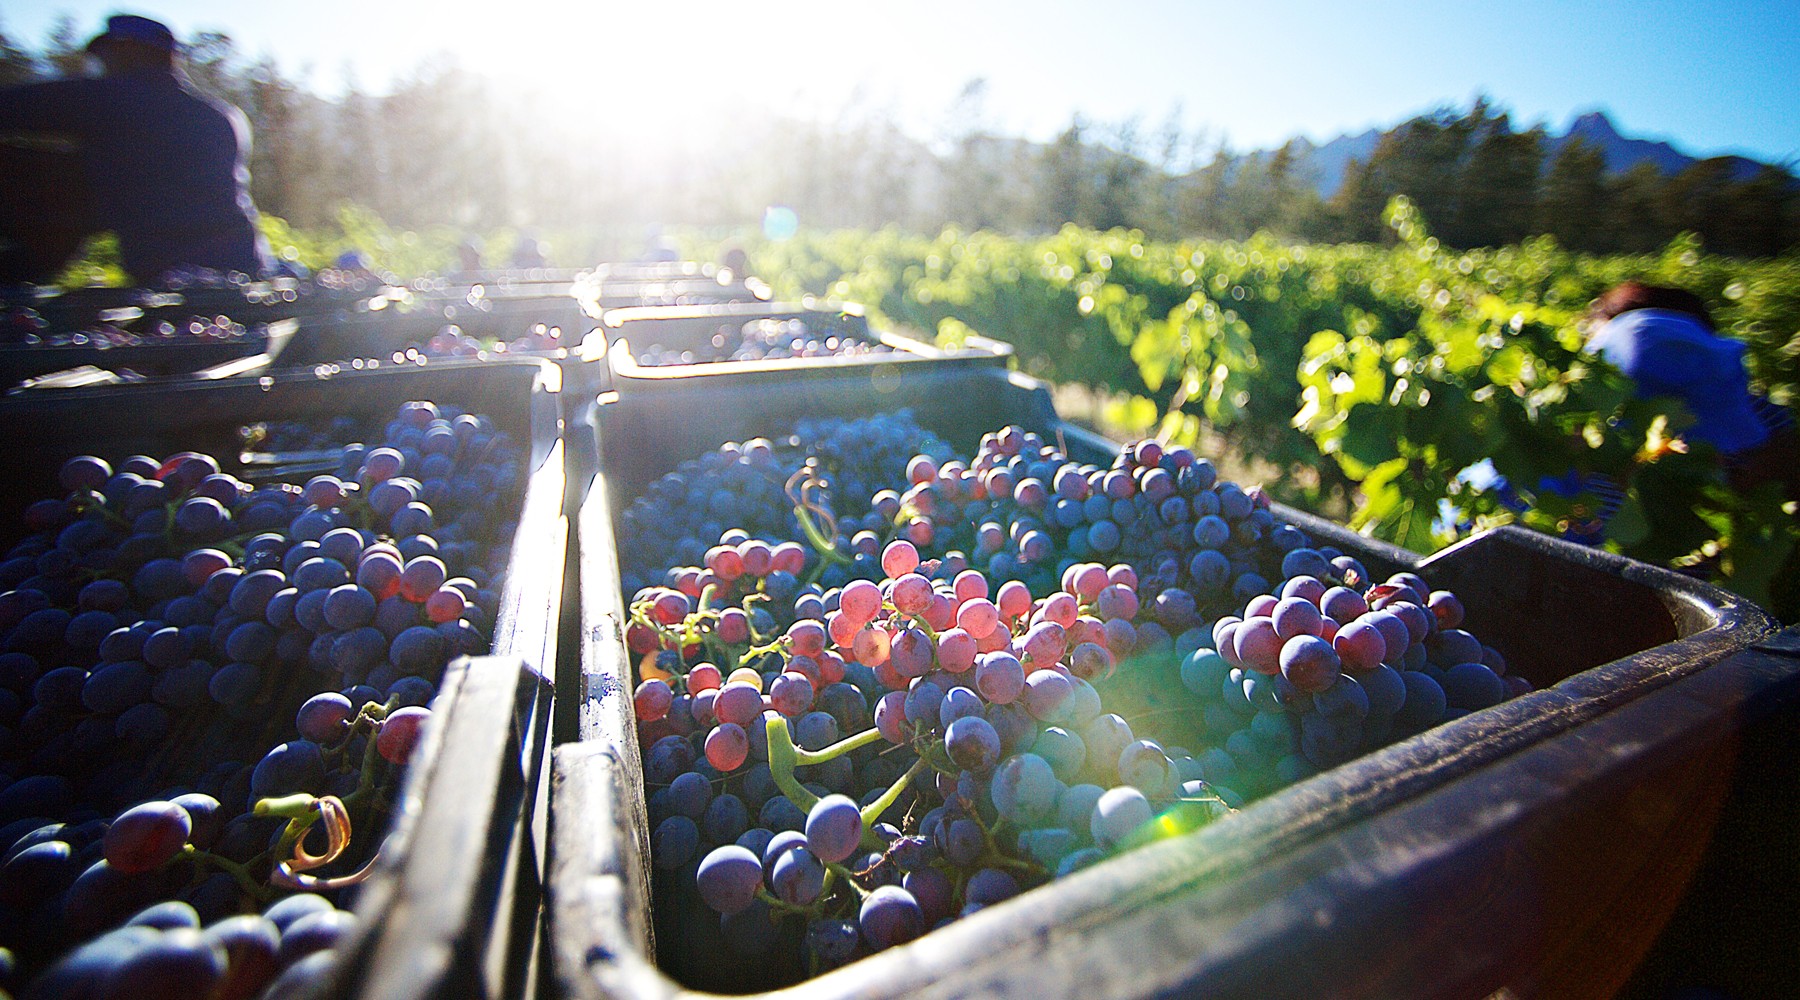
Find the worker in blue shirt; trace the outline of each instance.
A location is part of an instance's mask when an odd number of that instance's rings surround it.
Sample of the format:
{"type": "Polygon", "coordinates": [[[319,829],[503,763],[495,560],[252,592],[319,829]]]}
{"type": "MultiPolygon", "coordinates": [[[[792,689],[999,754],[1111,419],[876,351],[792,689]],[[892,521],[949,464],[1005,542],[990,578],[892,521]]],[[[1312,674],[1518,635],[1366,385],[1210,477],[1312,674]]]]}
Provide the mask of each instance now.
{"type": "Polygon", "coordinates": [[[1711,445],[1718,454],[1732,486],[1744,491],[1771,480],[1782,481],[1790,495],[1795,491],[1800,456],[1795,443],[1795,423],[1792,412],[1750,389],[1743,342],[1718,335],[1703,301],[1687,290],[1628,281],[1610,290],[1597,301],[1590,317],[1594,325],[1586,346],[1635,380],[1638,396],[1678,398],[1695,419],[1683,432],[1684,437],[1711,445]]]}
{"type": "MultiPolygon", "coordinates": [[[[1695,420],[1680,432],[1685,439],[1710,446],[1728,483],[1740,493],[1748,493],[1770,482],[1778,482],[1789,499],[1800,499],[1800,445],[1792,412],[1750,389],[1743,342],[1718,335],[1701,297],[1684,289],[1627,281],[1602,294],[1590,311],[1587,349],[1633,378],[1638,397],[1665,397],[1679,400],[1695,420]]],[[[1623,507],[1627,485],[1603,473],[1572,471],[1541,478],[1530,492],[1584,500],[1582,517],[1571,518],[1562,536],[1587,545],[1604,542],[1607,522],[1623,507]]],[[[1491,491],[1503,507],[1520,514],[1534,506],[1534,499],[1494,472],[1491,463],[1481,463],[1462,472],[1459,477],[1482,491],[1491,491]]]]}
{"type": "Polygon", "coordinates": [[[125,271],[140,285],[162,285],[170,272],[238,272],[254,278],[270,271],[268,250],[256,227],[256,211],[248,191],[249,124],[238,109],[195,90],[177,64],[175,38],[167,26],[145,17],[117,14],[87,48],[103,68],[100,78],[53,81],[0,90],[0,139],[50,144],[68,151],[56,175],[6,178],[5,211],[0,213],[0,282],[48,282],[78,246],[69,246],[69,234],[116,233],[125,271]],[[41,204],[19,203],[35,195],[41,204]]]}

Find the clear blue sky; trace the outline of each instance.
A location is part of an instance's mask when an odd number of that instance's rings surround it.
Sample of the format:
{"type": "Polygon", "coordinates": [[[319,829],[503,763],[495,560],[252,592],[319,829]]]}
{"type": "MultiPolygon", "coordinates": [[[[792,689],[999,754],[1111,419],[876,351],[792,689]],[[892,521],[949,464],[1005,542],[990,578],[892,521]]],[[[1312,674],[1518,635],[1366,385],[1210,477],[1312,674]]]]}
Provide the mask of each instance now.
{"type": "MultiPolygon", "coordinates": [[[[1274,145],[1295,134],[1323,141],[1486,92],[1522,123],[1541,121],[1558,130],[1579,112],[1601,107],[1625,134],[1671,140],[1695,155],[1736,151],[1768,160],[1800,160],[1800,1],[1727,3],[1719,0],[1516,0],[1503,4],[1317,0],[1298,2],[974,0],[885,4],[811,0],[790,3],[618,0],[314,0],[268,4],[233,0],[167,0],[123,9],[161,16],[182,36],[208,29],[229,33],[250,56],[266,54],[322,92],[336,93],[349,77],[377,92],[433,56],[447,54],[473,70],[616,99],[698,101],[722,90],[776,105],[840,114],[852,93],[860,107],[891,111],[925,138],[947,127],[948,109],[965,82],[978,76],[988,82],[981,120],[994,129],[1040,138],[1051,136],[1076,114],[1112,124],[1136,117],[1151,134],[1178,112],[1181,124],[1242,149],[1274,145]]],[[[0,28],[35,47],[59,15],[70,14],[84,39],[122,5],[106,0],[12,0],[0,16],[0,28]]]]}

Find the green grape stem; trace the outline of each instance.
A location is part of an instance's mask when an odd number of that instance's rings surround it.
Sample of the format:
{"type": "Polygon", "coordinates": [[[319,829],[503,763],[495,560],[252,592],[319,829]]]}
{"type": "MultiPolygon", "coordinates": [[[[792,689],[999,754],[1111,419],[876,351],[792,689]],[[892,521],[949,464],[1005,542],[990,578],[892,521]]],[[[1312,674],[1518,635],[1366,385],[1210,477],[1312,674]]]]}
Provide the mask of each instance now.
{"type": "Polygon", "coordinates": [[[925,764],[925,760],[922,756],[876,800],[860,810],[864,831],[862,841],[865,848],[872,850],[884,850],[886,845],[877,838],[873,832],[873,828],[881,814],[891,807],[905,788],[917,775],[925,764]]]}
{"type": "Polygon", "coordinates": [[[230,875],[243,891],[262,902],[270,901],[276,896],[268,885],[259,882],[251,874],[247,865],[240,864],[220,855],[187,844],[176,857],[196,864],[214,867],[230,875]]]}
{"type": "Polygon", "coordinates": [[[820,798],[803,786],[796,777],[794,771],[797,765],[798,749],[792,741],[786,718],[777,717],[768,720],[766,724],[771,775],[777,786],[785,796],[804,812],[809,812],[820,798]]]}

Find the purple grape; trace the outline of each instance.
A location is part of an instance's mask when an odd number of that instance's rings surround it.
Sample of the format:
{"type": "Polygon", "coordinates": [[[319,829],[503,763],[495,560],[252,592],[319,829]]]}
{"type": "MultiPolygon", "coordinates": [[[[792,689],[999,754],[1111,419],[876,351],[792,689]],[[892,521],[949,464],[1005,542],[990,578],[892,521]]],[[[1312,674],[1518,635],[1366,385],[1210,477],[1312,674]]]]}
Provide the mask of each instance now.
{"type": "Polygon", "coordinates": [[[424,726],[428,723],[431,715],[430,710],[422,707],[410,706],[396,709],[383,719],[377,732],[376,742],[379,754],[391,763],[403,765],[408,762],[420,743],[424,726]]]}
{"type": "Polygon", "coordinates": [[[286,897],[270,905],[263,913],[263,917],[275,927],[278,933],[286,931],[289,926],[303,917],[314,913],[331,911],[336,908],[322,896],[302,893],[286,897]]]}
{"type": "Polygon", "coordinates": [[[879,950],[907,942],[919,936],[924,931],[924,914],[917,900],[903,888],[890,885],[877,888],[863,900],[859,911],[858,922],[863,938],[872,949],[879,950]]]}
{"type": "Polygon", "coordinates": [[[1317,693],[1331,686],[1342,672],[1342,661],[1332,644],[1315,635],[1302,635],[1290,639],[1282,645],[1280,653],[1281,675],[1302,692],[1317,693]]]}
{"type": "Polygon", "coordinates": [[[313,953],[335,948],[346,940],[356,929],[358,919],[350,912],[333,908],[301,916],[282,929],[277,958],[279,964],[286,967],[313,953]]]}
{"type": "Polygon", "coordinates": [[[995,770],[990,789],[993,804],[1002,816],[1022,824],[1030,824],[1048,815],[1054,809],[1056,797],[1061,788],[1050,765],[1036,754],[1024,753],[1008,757],[995,770]]]}
{"type": "Polygon", "coordinates": [[[1161,746],[1149,740],[1136,740],[1121,751],[1117,764],[1117,772],[1121,783],[1134,787],[1151,796],[1161,797],[1168,780],[1170,761],[1161,746]]]}
{"type": "Polygon", "coordinates": [[[296,714],[296,729],[303,738],[322,745],[334,744],[347,730],[357,711],[348,697],[336,692],[325,692],[313,696],[304,703],[296,714]]]}
{"type": "Polygon", "coordinates": [[[994,768],[999,759],[1001,751],[1000,737],[993,725],[980,715],[970,715],[953,720],[945,731],[945,748],[954,763],[966,770],[985,774],[994,768]]]}
{"type": "Polygon", "coordinates": [[[805,847],[798,847],[781,853],[769,870],[769,888],[777,898],[790,905],[807,906],[817,900],[823,889],[825,873],[824,865],[814,853],[805,847]]]}
{"type": "Polygon", "coordinates": [[[690,863],[699,844],[700,832],[694,820],[684,814],[664,818],[652,833],[651,844],[651,857],[656,867],[665,870],[677,870],[690,863]]]}
{"type": "Polygon", "coordinates": [[[908,872],[903,878],[902,887],[914,897],[927,923],[933,923],[952,915],[954,911],[954,885],[944,872],[934,867],[921,867],[908,872]]]}
{"type": "Polygon", "coordinates": [[[127,926],[144,926],[164,930],[182,928],[199,929],[201,922],[200,916],[193,906],[186,902],[178,900],[168,900],[151,906],[137,913],[127,921],[127,926]]]}
{"type": "Polygon", "coordinates": [[[830,919],[813,921],[808,925],[804,940],[806,952],[815,958],[822,969],[829,970],[846,964],[854,958],[861,941],[856,923],[848,920],[830,919]]]}
{"type": "Polygon", "coordinates": [[[205,928],[202,935],[207,941],[222,949],[226,957],[226,974],[213,996],[218,1000],[246,1000],[257,995],[281,971],[277,959],[280,942],[280,932],[272,922],[263,917],[252,915],[233,915],[222,919],[205,928]]]}
{"type": "Polygon", "coordinates": [[[163,865],[180,853],[192,829],[192,821],[185,810],[171,802],[161,801],[141,804],[123,813],[108,827],[104,840],[105,856],[110,866],[126,875],[151,871],[163,865]]]}
{"type": "Polygon", "coordinates": [[[1478,662],[1462,662],[1445,669],[1442,686],[1449,707],[1474,711],[1497,704],[1506,699],[1506,688],[1504,680],[1487,666],[1478,662]]]}
{"type": "Polygon", "coordinates": [[[971,876],[965,890],[964,897],[967,905],[978,906],[985,906],[1000,902],[1019,893],[1020,887],[1016,879],[1005,872],[995,868],[983,868],[971,876]]]}
{"type": "Polygon", "coordinates": [[[1132,786],[1120,786],[1105,791],[1095,804],[1090,825],[1090,832],[1096,844],[1105,850],[1115,847],[1139,828],[1148,823],[1152,817],[1152,809],[1144,793],[1132,786]]]}
{"type": "Polygon", "coordinates": [[[755,901],[755,891],[762,886],[763,864],[754,853],[741,846],[727,845],[715,849],[703,859],[696,873],[696,886],[704,902],[716,912],[728,915],[742,912],[755,901]]]}
{"type": "Polygon", "coordinates": [[[821,798],[808,813],[805,822],[805,837],[807,845],[818,858],[828,863],[840,862],[849,857],[857,848],[863,834],[863,822],[855,802],[847,796],[835,794],[821,798]]]}

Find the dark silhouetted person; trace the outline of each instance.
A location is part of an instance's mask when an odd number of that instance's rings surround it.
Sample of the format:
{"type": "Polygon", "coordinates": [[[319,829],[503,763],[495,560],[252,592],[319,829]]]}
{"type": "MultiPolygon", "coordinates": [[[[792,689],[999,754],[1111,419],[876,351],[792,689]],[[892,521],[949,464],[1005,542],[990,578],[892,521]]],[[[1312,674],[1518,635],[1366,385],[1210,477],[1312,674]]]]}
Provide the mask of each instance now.
{"type": "Polygon", "coordinates": [[[256,226],[256,212],[248,191],[249,126],[243,114],[228,104],[197,92],[177,63],[176,42],[169,28],[149,18],[118,14],[87,48],[103,67],[101,77],[36,83],[0,91],[0,137],[8,142],[0,202],[0,282],[48,282],[91,233],[115,232],[126,272],[140,285],[162,285],[167,274],[210,270],[259,276],[269,270],[269,256],[256,226]]]}
{"type": "Polygon", "coordinates": [[[513,251],[511,264],[514,269],[542,269],[549,266],[547,255],[547,245],[530,234],[522,234],[513,251]]]}
{"type": "Polygon", "coordinates": [[[476,275],[485,268],[481,242],[478,237],[470,236],[459,243],[456,249],[458,264],[458,272],[465,275],[476,275]]]}

